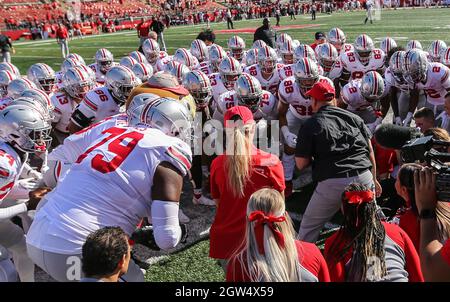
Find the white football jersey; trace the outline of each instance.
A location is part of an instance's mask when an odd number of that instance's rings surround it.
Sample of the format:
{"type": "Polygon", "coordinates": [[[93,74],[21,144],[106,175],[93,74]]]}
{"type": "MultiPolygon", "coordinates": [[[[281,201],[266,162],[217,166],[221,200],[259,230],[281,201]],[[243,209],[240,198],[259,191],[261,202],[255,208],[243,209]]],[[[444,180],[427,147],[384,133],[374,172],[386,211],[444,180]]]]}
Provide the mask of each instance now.
{"type": "Polygon", "coordinates": [[[263,90],[266,90],[271,92],[272,94],[277,95],[278,91],[278,87],[282,79],[281,79],[280,75],[279,70],[283,68],[283,64],[281,64],[277,63],[275,69],[273,73],[269,79],[264,79],[262,75],[262,72],[259,65],[255,64],[245,68],[244,72],[249,74],[257,79],[260,83],[263,90]]]}
{"type": "Polygon", "coordinates": [[[204,62],[200,63],[198,68],[197,69],[197,70],[202,71],[205,75],[209,76],[214,73],[210,65],[209,61],[206,62],[204,62]]]}
{"type": "MultiPolygon", "coordinates": [[[[361,79],[351,81],[344,86],[341,91],[341,97],[344,102],[348,105],[347,110],[354,112],[356,111],[360,111],[366,108],[371,107],[373,103],[369,102],[362,96],[361,91],[361,79]]],[[[386,82],[385,84],[385,88],[382,98],[389,92],[386,90],[386,82]]]]}
{"type": "Polygon", "coordinates": [[[387,90],[390,91],[391,87],[394,87],[401,91],[408,92],[410,91],[411,87],[407,82],[403,83],[398,82],[391,72],[390,68],[387,68],[385,71],[384,75],[384,79],[386,87],[387,90]]]}
{"type": "Polygon", "coordinates": [[[338,51],[339,54],[351,51],[352,52],[354,51],[354,47],[353,45],[348,43],[344,43],[344,45],[342,47],[340,51],[338,51]]]}
{"type": "Polygon", "coordinates": [[[361,79],[365,73],[372,70],[378,70],[383,68],[385,60],[385,56],[384,52],[380,49],[377,48],[373,50],[373,53],[367,65],[363,65],[359,60],[357,55],[355,51],[351,51],[339,54],[343,68],[347,70],[350,74],[350,80],[361,79]]]}
{"type": "Polygon", "coordinates": [[[294,75],[294,64],[289,64],[287,65],[283,65],[279,70],[279,76],[281,81],[289,77],[295,76],[294,75]]]}
{"type": "MultiPolygon", "coordinates": [[[[257,121],[261,119],[270,120],[277,118],[277,100],[273,94],[268,91],[263,90],[261,98],[260,105],[259,109],[253,114],[255,120],[257,121]]],[[[227,91],[220,96],[216,109],[214,113],[214,118],[223,122],[223,117],[225,112],[232,107],[239,106],[239,100],[236,91],[227,91]]]]}
{"type": "Polygon", "coordinates": [[[145,127],[132,127],[118,126],[104,130],[102,134],[74,163],[62,182],[47,196],[47,202],[36,214],[34,222],[27,236],[27,243],[47,251],[66,254],[79,254],[86,239],[89,234],[105,226],[119,226],[130,236],[142,217],[151,217],[152,193],[153,178],[157,166],[164,161],[173,165],[182,175],[186,175],[191,167],[192,155],[190,146],[176,138],[170,137],[158,130],[145,127]],[[42,234],[40,227],[42,221],[48,221],[52,224],[51,233],[42,234]],[[59,242],[64,241],[57,246],[53,244],[54,240],[46,240],[48,234],[53,238],[57,237],[59,242]]]}
{"type": "MultiPolygon", "coordinates": [[[[222,79],[220,73],[214,73],[209,76],[209,78],[211,83],[212,91],[213,102],[212,105],[214,109],[219,99],[220,95],[228,91],[229,90],[225,87],[222,79]]],[[[233,88],[229,89],[232,90],[233,88]]]]}
{"type": "Polygon", "coordinates": [[[13,100],[13,98],[6,96],[7,97],[0,98],[0,110],[2,110],[8,106],[13,100]]]}
{"type": "Polygon", "coordinates": [[[126,113],[122,113],[114,116],[108,117],[103,120],[75,133],[64,139],[63,143],[55,148],[47,157],[48,165],[53,171],[48,171],[48,177],[54,178],[50,181],[55,184],[63,179],[69,168],[88,147],[96,140],[103,135],[102,132],[107,129],[117,126],[124,126],[128,125],[128,117],[126,113]]]}
{"type": "MultiPolygon", "coordinates": [[[[310,98],[305,96],[301,93],[299,85],[296,82],[294,77],[289,77],[291,78],[287,78],[280,83],[279,90],[279,98],[280,102],[284,103],[289,105],[289,109],[293,115],[300,119],[304,119],[308,118],[313,115],[312,108],[312,103],[310,98]]],[[[325,77],[319,75],[319,81],[324,81],[329,83],[334,87],[333,82],[329,79],[325,77]]]]}
{"type": "Polygon", "coordinates": [[[434,105],[440,105],[444,104],[445,100],[446,93],[450,91],[450,69],[444,65],[440,63],[429,63],[427,74],[427,78],[425,83],[419,82],[421,83],[416,84],[416,88],[424,91],[427,97],[428,102],[434,105]]]}
{"type": "Polygon", "coordinates": [[[0,140],[0,205],[2,200],[6,197],[14,186],[15,182],[19,179],[21,173],[22,167],[22,160],[13,148],[8,144],[0,140]]]}
{"type": "Polygon", "coordinates": [[[115,101],[113,97],[109,91],[106,87],[100,87],[92,90],[88,92],[80,103],[77,107],[74,113],[71,118],[74,123],[83,128],[88,126],[92,123],[98,122],[109,116],[115,115],[119,113],[121,106],[115,101]]]}
{"type": "Polygon", "coordinates": [[[328,72],[323,71],[323,73],[322,75],[333,80],[337,78],[339,78],[342,73],[342,64],[339,58],[335,63],[330,71],[328,72]]]}
{"type": "Polygon", "coordinates": [[[76,106],[78,105],[76,101],[71,98],[70,96],[63,92],[59,92],[54,94],[51,98],[51,102],[54,107],[54,118],[52,123],[55,124],[54,128],[63,133],[69,133],[68,128],[69,123],[73,112],[76,106]]]}
{"type": "Polygon", "coordinates": [[[63,88],[63,84],[62,82],[63,78],[63,74],[62,71],[58,71],[57,73],[56,71],[55,78],[55,91],[59,91],[63,88]]]}

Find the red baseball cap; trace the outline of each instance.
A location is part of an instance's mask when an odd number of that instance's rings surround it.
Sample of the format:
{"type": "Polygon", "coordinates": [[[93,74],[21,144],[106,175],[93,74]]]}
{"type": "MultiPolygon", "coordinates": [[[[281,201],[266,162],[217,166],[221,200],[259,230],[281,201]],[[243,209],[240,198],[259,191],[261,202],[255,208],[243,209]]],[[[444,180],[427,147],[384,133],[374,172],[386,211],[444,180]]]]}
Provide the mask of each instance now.
{"type": "MultiPolygon", "coordinates": [[[[238,116],[240,121],[241,119],[244,125],[254,122],[253,113],[247,107],[243,106],[234,106],[227,110],[224,115],[224,121],[225,127],[228,127],[227,122],[228,121],[235,121],[235,117],[238,116]]],[[[235,124],[234,123],[230,123],[230,127],[231,127],[235,124]]]]}
{"type": "Polygon", "coordinates": [[[312,88],[308,91],[306,92],[306,96],[310,96],[314,98],[315,100],[320,101],[328,101],[332,100],[335,96],[335,88],[327,81],[320,81],[316,83],[315,83],[312,88]]]}

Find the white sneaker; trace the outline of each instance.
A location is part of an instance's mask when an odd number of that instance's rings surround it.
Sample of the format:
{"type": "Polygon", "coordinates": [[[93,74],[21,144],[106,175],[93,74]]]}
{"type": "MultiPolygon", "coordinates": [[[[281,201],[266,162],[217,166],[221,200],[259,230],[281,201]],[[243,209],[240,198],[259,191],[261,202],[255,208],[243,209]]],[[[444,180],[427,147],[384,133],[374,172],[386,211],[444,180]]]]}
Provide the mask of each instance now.
{"type": "Polygon", "coordinates": [[[185,224],[190,222],[190,218],[184,214],[182,210],[180,208],[179,210],[179,215],[178,213],[179,222],[185,224]]]}

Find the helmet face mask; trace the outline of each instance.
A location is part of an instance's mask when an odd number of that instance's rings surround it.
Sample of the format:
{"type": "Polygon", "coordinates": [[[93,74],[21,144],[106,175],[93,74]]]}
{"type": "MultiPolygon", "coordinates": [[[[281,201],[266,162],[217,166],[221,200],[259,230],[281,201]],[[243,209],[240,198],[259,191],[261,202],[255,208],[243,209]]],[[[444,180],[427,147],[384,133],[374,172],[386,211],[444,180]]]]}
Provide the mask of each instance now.
{"type": "Polygon", "coordinates": [[[301,91],[304,94],[314,86],[314,85],[318,80],[318,78],[299,78],[295,80],[297,81],[301,91]]]}
{"type": "Polygon", "coordinates": [[[231,53],[234,58],[239,61],[243,58],[243,49],[235,48],[233,49],[231,49],[231,53]]]}
{"type": "Polygon", "coordinates": [[[357,54],[361,63],[363,64],[367,64],[370,60],[371,59],[372,51],[357,51],[357,54]]]}
{"type": "Polygon", "coordinates": [[[226,88],[232,88],[239,77],[239,74],[227,74],[229,75],[225,75],[223,79],[223,82],[226,88]]]}
{"type": "Polygon", "coordinates": [[[294,62],[294,57],[293,53],[289,53],[285,54],[282,54],[282,59],[284,64],[293,64],[294,62]]]}
{"type": "Polygon", "coordinates": [[[267,74],[272,74],[274,71],[276,67],[276,62],[275,60],[271,60],[267,59],[263,61],[259,61],[259,64],[262,71],[267,74]]]}
{"type": "Polygon", "coordinates": [[[251,96],[243,97],[245,96],[240,96],[239,101],[240,105],[244,106],[250,109],[251,112],[254,113],[259,109],[260,105],[260,96],[251,96]]]}
{"type": "Polygon", "coordinates": [[[39,80],[39,83],[43,90],[48,93],[52,92],[55,84],[55,78],[53,77],[54,78],[43,79],[39,80]]]}
{"type": "Polygon", "coordinates": [[[108,60],[106,61],[102,61],[98,62],[100,66],[99,67],[101,72],[104,73],[105,73],[112,67],[113,63],[112,61],[108,60]]]}

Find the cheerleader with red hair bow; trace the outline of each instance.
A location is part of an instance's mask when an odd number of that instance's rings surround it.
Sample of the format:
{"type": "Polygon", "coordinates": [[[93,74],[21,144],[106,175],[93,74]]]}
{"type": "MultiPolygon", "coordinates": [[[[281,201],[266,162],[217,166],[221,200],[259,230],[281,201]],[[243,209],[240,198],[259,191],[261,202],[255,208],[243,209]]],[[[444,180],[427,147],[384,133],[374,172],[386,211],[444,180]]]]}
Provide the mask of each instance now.
{"type": "Polygon", "coordinates": [[[326,240],[324,254],[328,264],[331,280],[338,282],[361,282],[397,281],[424,282],[419,257],[410,238],[401,228],[395,225],[382,222],[378,215],[378,211],[373,192],[365,185],[353,183],[347,187],[342,196],[342,210],[345,220],[341,229],[326,240]]]}
{"type": "Polygon", "coordinates": [[[255,192],[250,198],[247,208],[247,217],[246,236],[240,247],[229,261],[227,271],[227,281],[236,282],[324,282],[330,281],[327,265],[318,248],[314,244],[295,240],[295,233],[289,216],[285,210],[285,204],[283,196],[277,190],[265,188],[255,192]]]}

